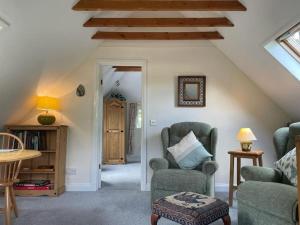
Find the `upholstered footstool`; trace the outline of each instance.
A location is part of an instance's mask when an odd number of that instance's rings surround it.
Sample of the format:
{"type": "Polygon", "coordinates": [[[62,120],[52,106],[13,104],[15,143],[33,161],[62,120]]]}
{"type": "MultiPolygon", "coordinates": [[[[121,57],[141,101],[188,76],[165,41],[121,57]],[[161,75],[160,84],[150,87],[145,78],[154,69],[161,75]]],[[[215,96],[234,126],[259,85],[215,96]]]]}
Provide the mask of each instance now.
{"type": "Polygon", "coordinates": [[[229,206],[227,203],[215,198],[191,192],[182,192],[177,194],[165,197],[157,200],[153,202],[152,208],[151,225],[157,225],[158,220],[162,217],[178,223],[184,225],[207,225],[212,223],[222,218],[224,225],[231,225],[231,220],[229,214],[229,206]]]}

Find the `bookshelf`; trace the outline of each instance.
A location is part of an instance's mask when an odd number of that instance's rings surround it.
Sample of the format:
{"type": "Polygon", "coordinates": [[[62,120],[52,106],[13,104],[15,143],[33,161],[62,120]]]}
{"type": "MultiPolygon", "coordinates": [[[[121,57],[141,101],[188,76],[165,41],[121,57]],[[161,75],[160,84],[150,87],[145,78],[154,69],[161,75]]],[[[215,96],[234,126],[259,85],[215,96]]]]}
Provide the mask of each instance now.
{"type": "Polygon", "coordinates": [[[25,146],[25,149],[33,149],[41,152],[43,156],[29,160],[23,161],[19,175],[20,182],[16,184],[15,189],[16,195],[23,196],[57,196],[65,191],[65,170],[66,160],[67,126],[50,126],[28,125],[7,125],[6,128],[7,132],[11,133],[21,138],[25,146]],[[44,183],[40,181],[47,181],[47,185],[36,187],[36,183],[44,183]],[[27,187],[31,185],[35,186],[32,191],[27,187]],[[27,188],[24,188],[24,183],[26,184],[27,188]]]}

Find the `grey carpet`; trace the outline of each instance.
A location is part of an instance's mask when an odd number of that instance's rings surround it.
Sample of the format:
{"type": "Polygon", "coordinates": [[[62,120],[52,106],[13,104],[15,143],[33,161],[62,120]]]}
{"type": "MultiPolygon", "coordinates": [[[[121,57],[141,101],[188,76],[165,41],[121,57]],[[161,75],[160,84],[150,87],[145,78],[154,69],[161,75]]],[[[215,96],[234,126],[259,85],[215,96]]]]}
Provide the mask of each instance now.
{"type": "MultiPolygon", "coordinates": [[[[13,219],[14,225],[150,225],[150,216],[151,212],[150,201],[150,193],[138,191],[141,188],[139,187],[140,171],[139,164],[129,164],[124,167],[118,166],[104,166],[102,175],[103,189],[97,192],[68,192],[56,198],[42,197],[18,197],[17,202],[20,214],[19,218],[13,219]]],[[[230,213],[233,221],[232,225],[237,225],[237,216],[236,209],[232,208],[230,213]]],[[[175,225],[177,224],[161,218],[158,225],[175,225]]],[[[223,200],[227,198],[227,193],[217,193],[217,197],[223,200]]],[[[212,225],[222,225],[222,221],[217,221],[212,225]]],[[[0,217],[0,225],[3,225],[3,214],[0,217]]]]}
{"type": "MultiPolygon", "coordinates": [[[[68,192],[57,198],[39,197],[35,198],[31,197],[19,197],[17,198],[20,214],[19,218],[13,220],[15,225],[149,225],[150,223],[149,217],[151,212],[150,209],[150,193],[130,190],[110,190],[104,189],[97,192],[68,192]]],[[[237,225],[236,218],[236,209],[231,209],[231,216],[233,221],[232,225],[237,225]]],[[[159,225],[175,225],[175,223],[163,219],[159,221],[159,225]]],[[[220,221],[218,221],[212,225],[219,225],[224,224],[220,221]]],[[[3,224],[3,216],[1,216],[0,224],[3,224]]],[[[223,199],[224,194],[218,196],[223,199]]]]}
{"type": "Polygon", "coordinates": [[[124,165],[103,165],[102,168],[101,178],[102,182],[102,187],[104,188],[108,188],[111,190],[140,190],[141,168],[141,163],[128,163],[124,165]]]}

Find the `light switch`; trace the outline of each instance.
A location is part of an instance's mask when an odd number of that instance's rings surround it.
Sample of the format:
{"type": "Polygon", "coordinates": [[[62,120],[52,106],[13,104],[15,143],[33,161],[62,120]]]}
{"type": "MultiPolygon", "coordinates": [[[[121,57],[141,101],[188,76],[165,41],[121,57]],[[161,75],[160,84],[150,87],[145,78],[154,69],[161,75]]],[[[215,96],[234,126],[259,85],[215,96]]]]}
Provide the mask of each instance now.
{"type": "Polygon", "coordinates": [[[157,121],[155,120],[150,120],[150,126],[156,126],[157,125],[157,121]]]}

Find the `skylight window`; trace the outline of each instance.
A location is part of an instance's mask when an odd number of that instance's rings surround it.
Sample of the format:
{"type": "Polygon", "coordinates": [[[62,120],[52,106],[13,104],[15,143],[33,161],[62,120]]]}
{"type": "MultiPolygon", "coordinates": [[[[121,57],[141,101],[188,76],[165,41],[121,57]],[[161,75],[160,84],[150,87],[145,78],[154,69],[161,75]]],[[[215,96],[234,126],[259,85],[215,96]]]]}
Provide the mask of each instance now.
{"type": "Polygon", "coordinates": [[[295,58],[300,62],[300,23],[297,24],[297,25],[293,27],[288,31],[279,37],[277,40],[282,47],[287,51],[295,58]]]}

